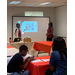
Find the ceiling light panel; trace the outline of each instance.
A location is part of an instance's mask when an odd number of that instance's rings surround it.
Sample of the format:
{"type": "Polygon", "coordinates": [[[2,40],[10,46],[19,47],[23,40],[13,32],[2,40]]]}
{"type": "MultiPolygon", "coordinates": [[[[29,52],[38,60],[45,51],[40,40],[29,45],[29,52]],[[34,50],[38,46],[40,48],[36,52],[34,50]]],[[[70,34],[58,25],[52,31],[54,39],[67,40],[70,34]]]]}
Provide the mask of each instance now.
{"type": "Polygon", "coordinates": [[[45,5],[53,3],[51,2],[46,2],[39,5],[45,5]]]}
{"type": "Polygon", "coordinates": [[[17,4],[21,3],[21,1],[12,1],[8,4],[17,4]]]}

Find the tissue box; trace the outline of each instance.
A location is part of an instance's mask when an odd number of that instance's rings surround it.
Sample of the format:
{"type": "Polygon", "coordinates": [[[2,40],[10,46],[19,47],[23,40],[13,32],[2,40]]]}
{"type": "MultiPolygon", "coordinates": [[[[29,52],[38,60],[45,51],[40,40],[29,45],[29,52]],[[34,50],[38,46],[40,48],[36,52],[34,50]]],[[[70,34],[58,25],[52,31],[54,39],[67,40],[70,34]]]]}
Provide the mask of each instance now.
{"type": "Polygon", "coordinates": [[[28,38],[28,42],[31,42],[31,38],[28,38]]]}
{"type": "Polygon", "coordinates": [[[25,38],[24,37],[23,42],[31,42],[31,38],[25,38]]]}

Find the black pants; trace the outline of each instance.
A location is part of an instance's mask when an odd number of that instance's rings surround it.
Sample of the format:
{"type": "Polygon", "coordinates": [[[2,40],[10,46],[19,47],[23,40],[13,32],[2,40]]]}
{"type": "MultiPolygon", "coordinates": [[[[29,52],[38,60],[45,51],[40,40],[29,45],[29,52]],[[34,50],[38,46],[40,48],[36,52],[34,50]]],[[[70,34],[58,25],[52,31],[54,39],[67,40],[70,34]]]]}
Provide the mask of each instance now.
{"type": "Polygon", "coordinates": [[[47,38],[47,41],[52,41],[53,35],[51,38],[47,38]]]}
{"type": "Polygon", "coordinates": [[[52,75],[54,71],[52,71],[49,69],[48,68],[45,72],[45,75],[52,75]]]}

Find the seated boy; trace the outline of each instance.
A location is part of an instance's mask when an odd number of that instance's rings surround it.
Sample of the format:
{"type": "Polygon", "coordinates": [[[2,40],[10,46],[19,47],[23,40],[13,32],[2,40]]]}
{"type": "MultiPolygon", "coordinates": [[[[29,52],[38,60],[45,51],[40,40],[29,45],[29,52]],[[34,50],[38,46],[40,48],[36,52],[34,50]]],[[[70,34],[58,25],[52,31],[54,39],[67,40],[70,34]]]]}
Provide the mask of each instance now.
{"type": "Polygon", "coordinates": [[[26,56],[28,50],[27,46],[23,45],[21,47],[20,45],[19,52],[20,53],[15,54],[10,61],[7,66],[7,71],[8,73],[12,73],[12,75],[29,75],[29,71],[27,70],[25,70],[28,64],[32,59],[32,57],[28,57],[24,62],[23,56],[26,56]],[[24,65],[25,63],[25,67],[24,65]]]}

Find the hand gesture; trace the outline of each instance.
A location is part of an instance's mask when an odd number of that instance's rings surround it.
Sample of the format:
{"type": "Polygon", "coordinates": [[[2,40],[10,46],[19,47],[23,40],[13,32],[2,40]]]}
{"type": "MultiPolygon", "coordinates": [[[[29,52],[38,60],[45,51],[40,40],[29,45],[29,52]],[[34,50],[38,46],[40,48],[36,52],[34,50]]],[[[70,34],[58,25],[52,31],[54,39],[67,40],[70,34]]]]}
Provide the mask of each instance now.
{"type": "Polygon", "coordinates": [[[31,56],[29,59],[28,57],[28,62],[32,61],[33,59],[31,56]]]}

